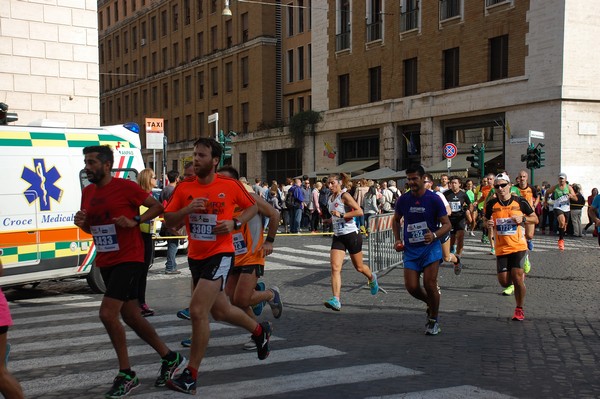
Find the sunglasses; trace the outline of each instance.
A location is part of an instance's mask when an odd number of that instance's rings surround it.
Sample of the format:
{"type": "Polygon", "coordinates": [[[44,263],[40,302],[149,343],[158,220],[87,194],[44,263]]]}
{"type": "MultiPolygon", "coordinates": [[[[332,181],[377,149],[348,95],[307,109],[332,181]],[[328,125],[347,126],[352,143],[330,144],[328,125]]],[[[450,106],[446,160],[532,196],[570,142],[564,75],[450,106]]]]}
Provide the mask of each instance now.
{"type": "Polygon", "coordinates": [[[424,183],[432,183],[432,181],[426,180],[425,179],[424,183]]]}
{"type": "Polygon", "coordinates": [[[507,183],[503,183],[505,184],[500,184],[494,185],[494,188],[497,189],[504,188],[509,184],[507,183]]]}

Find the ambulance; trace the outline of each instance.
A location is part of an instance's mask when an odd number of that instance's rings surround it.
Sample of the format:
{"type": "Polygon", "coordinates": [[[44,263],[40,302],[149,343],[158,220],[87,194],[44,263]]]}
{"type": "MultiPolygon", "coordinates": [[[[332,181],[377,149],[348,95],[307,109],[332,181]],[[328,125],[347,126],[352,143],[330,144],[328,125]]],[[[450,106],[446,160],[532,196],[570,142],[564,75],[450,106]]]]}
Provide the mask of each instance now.
{"type": "Polygon", "coordinates": [[[42,281],[72,278],[85,278],[94,292],[102,293],[105,288],[99,270],[93,266],[96,252],[91,236],[74,225],[74,215],[80,208],[82,188],[89,184],[84,169],[83,147],[95,145],[110,145],[114,152],[113,176],[136,181],[138,172],[144,168],[139,133],[139,126],[133,122],[127,124],[92,129],[24,126],[0,126],[0,248],[4,270],[0,283],[1,287],[22,286],[28,284],[36,285],[42,281]]]}

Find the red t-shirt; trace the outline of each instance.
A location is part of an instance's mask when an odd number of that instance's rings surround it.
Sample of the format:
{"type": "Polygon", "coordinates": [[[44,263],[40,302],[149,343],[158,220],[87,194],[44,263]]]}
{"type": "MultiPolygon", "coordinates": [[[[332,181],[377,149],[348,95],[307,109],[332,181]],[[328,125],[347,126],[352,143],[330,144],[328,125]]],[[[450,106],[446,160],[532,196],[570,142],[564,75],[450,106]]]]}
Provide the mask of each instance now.
{"type": "Polygon", "coordinates": [[[165,209],[165,213],[177,211],[189,205],[194,198],[207,198],[206,213],[195,213],[188,215],[185,219],[186,228],[189,239],[188,257],[197,260],[202,260],[221,253],[234,253],[232,234],[222,234],[216,235],[212,231],[218,221],[227,220],[232,220],[236,204],[240,209],[245,209],[255,204],[255,201],[238,180],[216,174],[214,179],[209,185],[200,184],[197,179],[191,180],[185,180],[177,185],[165,209]]]}
{"type": "Polygon", "coordinates": [[[130,219],[139,214],[139,208],[149,195],[137,184],[129,180],[118,178],[112,178],[108,184],[102,187],[91,184],[83,189],[82,196],[81,209],[87,211],[87,222],[90,226],[97,252],[95,264],[99,267],[106,267],[128,262],[144,262],[144,247],[139,226],[128,228],[119,227],[114,223],[114,219],[122,215],[130,219]]]}

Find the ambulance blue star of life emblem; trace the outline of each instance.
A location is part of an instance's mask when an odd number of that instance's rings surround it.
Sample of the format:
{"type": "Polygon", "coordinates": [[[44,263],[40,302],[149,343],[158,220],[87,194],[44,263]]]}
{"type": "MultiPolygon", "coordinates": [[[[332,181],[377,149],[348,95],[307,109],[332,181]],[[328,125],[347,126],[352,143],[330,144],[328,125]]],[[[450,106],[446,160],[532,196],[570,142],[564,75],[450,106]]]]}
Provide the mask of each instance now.
{"type": "Polygon", "coordinates": [[[24,192],[25,197],[30,204],[39,199],[39,207],[40,211],[51,211],[51,205],[50,199],[60,202],[63,191],[54,184],[62,177],[54,165],[47,171],[44,159],[39,159],[33,158],[34,169],[31,169],[26,166],[24,167],[21,178],[28,182],[30,185],[24,192]]]}

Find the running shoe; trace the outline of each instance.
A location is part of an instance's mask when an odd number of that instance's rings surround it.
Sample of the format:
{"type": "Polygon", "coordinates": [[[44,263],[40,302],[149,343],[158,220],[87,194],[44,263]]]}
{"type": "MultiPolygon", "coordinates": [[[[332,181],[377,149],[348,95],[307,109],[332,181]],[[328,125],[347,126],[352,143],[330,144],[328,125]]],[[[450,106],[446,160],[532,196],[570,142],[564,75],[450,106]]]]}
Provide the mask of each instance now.
{"type": "Polygon", "coordinates": [[[279,319],[281,317],[283,309],[283,304],[281,298],[280,292],[278,287],[274,286],[273,287],[269,289],[273,292],[273,298],[270,302],[269,300],[268,303],[272,311],[273,315],[275,319],[279,319]]]}
{"type": "Polygon", "coordinates": [[[178,311],[176,315],[177,315],[178,318],[186,320],[191,320],[191,317],[189,308],[185,308],[185,309],[178,311]]]}
{"type": "Polygon", "coordinates": [[[459,257],[455,255],[458,262],[454,263],[454,274],[456,275],[460,275],[462,270],[463,266],[461,262],[459,257]]]}
{"type": "Polygon", "coordinates": [[[475,236],[475,232],[471,230],[470,232],[469,230],[469,235],[471,236],[475,236]]]}
{"type": "Polygon", "coordinates": [[[533,241],[532,240],[528,240],[527,242],[527,246],[529,251],[533,251],[534,247],[533,241]]]}
{"type": "Polygon", "coordinates": [[[272,327],[270,322],[262,322],[260,324],[262,328],[262,333],[258,336],[252,336],[252,338],[256,344],[256,348],[259,360],[264,360],[269,356],[270,352],[269,344],[270,338],[272,331],[272,327]]]}
{"type": "Polygon", "coordinates": [[[149,317],[154,315],[155,313],[153,309],[149,308],[149,306],[145,303],[140,306],[141,311],[141,315],[144,317],[149,317]]]}
{"type": "Polygon", "coordinates": [[[328,300],[324,302],[324,306],[328,308],[336,311],[340,311],[341,309],[341,304],[339,300],[335,297],[333,297],[328,300]]]}
{"type": "Polygon", "coordinates": [[[563,250],[565,249],[564,240],[565,239],[559,239],[558,242],[558,246],[559,250],[563,250]]]}
{"type": "Polygon", "coordinates": [[[176,269],[172,270],[166,270],[165,273],[167,275],[174,275],[181,274],[181,271],[180,271],[176,269]]]}
{"type": "Polygon", "coordinates": [[[531,264],[529,258],[529,254],[526,254],[523,266],[523,270],[525,274],[528,274],[530,272],[531,268],[531,264]]]}
{"type": "Polygon", "coordinates": [[[515,308],[514,314],[512,318],[512,320],[519,321],[523,321],[525,317],[524,314],[524,312],[522,308],[516,307],[518,308],[515,308]]]}
{"type": "Polygon", "coordinates": [[[427,327],[425,333],[427,335],[438,335],[441,331],[441,329],[437,320],[433,319],[429,319],[427,325],[427,327]]]}
{"type": "Polygon", "coordinates": [[[174,378],[167,381],[166,385],[169,389],[192,395],[196,395],[196,380],[194,380],[191,373],[189,369],[186,368],[180,375],[174,378]]]}
{"type": "Polygon", "coordinates": [[[186,347],[191,347],[192,341],[191,337],[189,338],[187,338],[181,341],[181,346],[186,347]]]}
{"type": "Polygon", "coordinates": [[[157,387],[165,386],[167,381],[168,381],[175,375],[177,370],[182,368],[187,365],[187,359],[179,353],[176,353],[176,357],[173,361],[169,361],[162,359],[161,363],[161,367],[157,378],[154,385],[157,387]]]}
{"type": "Polygon", "coordinates": [[[113,381],[113,384],[110,390],[105,394],[105,398],[111,399],[114,398],[121,398],[126,396],[134,389],[140,385],[139,380],[134,371],[131,375],[121,372],[120,371],[113,381]]]}
{"type": "Polygon", "coordinates": [[[243,350],[249,351],[253,351],[256,350],[257,346],[255,341],[254,341],[251,336],[250,340],[243,345],[243,350]]]}
{"type": "Polygon", "coordinates": [[[511,285],[505,288],[502,293],[503,296],[509,296],[513,295],[514,291],[514,285],[511,284],[511,285]]]}
{"type": "Polygon", "coordinates": [[[376,272],[375,274],[373,271],[372,276],[372,281],[369,281],[368,286],[369,284],[371,294],[374,295],[378,294],[379,288],[376,272]]]}
{"type": "MultiPolygon", "coordinates": [[[[264,307],[265,306],[265,302],[263,301],[259,303],[252,306],[253,313],[257,316],[257,317],[261,315],[264,307]]],[[[258,291],[265,291],[265,284],[262,282],[258,282],[256,285],[255,290],[258,291]]]]}
{"type": "Polygon", "coordinates": [[[451,254],[456,254],[457,247],[458,246],[455,245],[451,246],[451,254]]]}
{"type": "Polygon", "coordinates": [[[490,253],[491,255],[495,255],[495,248],[491,248],[490,253]]]}
{"type": "Polygon", "coordinates": [[[482,237],[482,243],[487,244],[491,243],[490,242],[489,236],[486,235],[482,237]]]}

